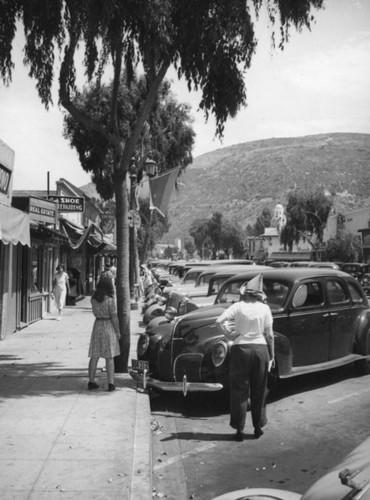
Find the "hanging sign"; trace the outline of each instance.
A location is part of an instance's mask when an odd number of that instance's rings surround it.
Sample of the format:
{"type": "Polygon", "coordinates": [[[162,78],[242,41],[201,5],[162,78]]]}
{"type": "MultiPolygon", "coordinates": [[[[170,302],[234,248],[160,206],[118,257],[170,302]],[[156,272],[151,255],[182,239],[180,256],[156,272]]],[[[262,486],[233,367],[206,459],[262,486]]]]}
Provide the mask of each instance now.
{"type": "Polygon", "coordinates": [[[85,201],[85,197],[57,196],[49,196],[48,199],[54,201],[58,203],[58,213],[65,212],[63,213],[76,212],[84,212],[85,206],[84,208],[85,201]]]}

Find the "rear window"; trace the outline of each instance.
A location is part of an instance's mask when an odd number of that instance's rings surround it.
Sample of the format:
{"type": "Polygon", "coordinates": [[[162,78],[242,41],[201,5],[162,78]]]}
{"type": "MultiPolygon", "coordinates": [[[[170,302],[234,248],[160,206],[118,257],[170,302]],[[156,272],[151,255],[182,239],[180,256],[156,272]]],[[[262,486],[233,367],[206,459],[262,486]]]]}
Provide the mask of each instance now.
{"type": "Polygon", "coordinates": [[[354,284],[350,283],[348,283],[349,290],[351,298],[353,303],[358,303],[356,304],[362,303],[365,301],[364,300],[361,292],[358,287],[354,284]]]}
{"type": "Polygon", "coordinates": [[[344,288],[343,284],[337,280],[328,280],[326,286],[329,303],[333,305],[337,305],[349,303],[349,296],[346,288],[344,288]]]}

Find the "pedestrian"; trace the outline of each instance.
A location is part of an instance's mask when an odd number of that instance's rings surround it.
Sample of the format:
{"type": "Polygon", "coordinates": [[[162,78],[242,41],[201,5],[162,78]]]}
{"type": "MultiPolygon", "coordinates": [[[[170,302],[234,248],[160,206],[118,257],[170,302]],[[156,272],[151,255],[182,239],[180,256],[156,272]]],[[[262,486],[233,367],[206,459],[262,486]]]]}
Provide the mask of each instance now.
{"type": "Polygon", "coordinates": [[[274,353],[273,318],[269,307],[265,302],[266,296],[263,291],[263,276],[259,274],[251,280],[243,284],[240,289],[240,301],[233,304],[216,320],[216,325],[221,332],[233,340],[230,356],[230,426],[237,430],[235,439],[242,442],[244,438],[243,432],[245,424],[249,396],[254,436],[258,439],[263,433],[262,428],[267,421],[264,413],[265,395],[267,388],[268,373],[274,365],[274,353]],[[235,330],[232,334],[227,324],[230,320],[235,322],[235,330]]]}
{"type": "Polygon", "coordinates": [[[117,314],[116,297],[114,287],[112,280],[109,276],[102,276],[98,282],[96,290],[91,298],[92,310],[95,317],[89,348],[89,375],[88,390],[98,389],[99,385],[95,381],[96,370],[99,358],[105,358],[108,383],[108,391],[115,391],[114,378],[114,357],[120,355],[120,348],[119,343],[120,333],[117,314]]]}
{"type": "Polygon", "coordinates": [[[56,273],[53,278],[52,285],[53,285],[52,292],[58,312],[57,320],[60,321],[62,317],[63,309],[65,304],[67,293],[69,293],[69,277],[65,270],[64,266],[61,264],[59,264],[56,269],[56,273]]]}
{"type": "Polygon", "coordinates": [[[106,263],[104,267],[104,269],[101,273],[99,277],[99,281],[102,277],[109,277],[111,280],[115,288],[115,277],[112,271],[111,272],[111,268],[110,264],[106,263]]]}

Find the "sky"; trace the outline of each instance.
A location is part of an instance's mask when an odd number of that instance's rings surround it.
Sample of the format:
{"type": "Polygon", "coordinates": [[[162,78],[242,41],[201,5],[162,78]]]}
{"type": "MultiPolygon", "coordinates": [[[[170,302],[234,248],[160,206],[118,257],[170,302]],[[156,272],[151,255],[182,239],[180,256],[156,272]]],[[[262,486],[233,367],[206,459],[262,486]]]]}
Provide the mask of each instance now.
{"type": "MultiPolygon", "coordinates": [[[[309,32],[306,28],[300,34],[292,30],[290,40],[283,51],[271,47],[270,31],[266,29],[266,20],[263,15],[257,27],[258,46],[250,69],[245,74],[248,106],[242,109],[237,116],[226,123],[223,140],[215,138],[215,121],[211,116],[206,124],[203,112],[198,109],[200,94],[195,92],[189,93],[185,82],[179,82],[173,71],[167,75],[173,82],[173,90],[180,102],[191,104],[196,135],[193,157],[227,146],[251,141],[276,137],[294,137],[314,134],[342,132],[370,133],[370,0],[325,0],[325,10],[314,12],[316,21],[309,32]]],[[[64,177],[78,187],[90,182],[90,175],[82,170],[76,153],[63,137],[63,112],[56,104],[48,110],[44,108],[37,94],[34,81],[28,77],[27,70],[22,64],[23,59],[21,37],[17,36],[13,49],[13,56],[16,67],[11,85],[7,88],[0,82],[0,139],[15,151],[13,189],[47,189],[47,172],[50,172],[50,187],[54,190],[57,179],[64,177]]]]}

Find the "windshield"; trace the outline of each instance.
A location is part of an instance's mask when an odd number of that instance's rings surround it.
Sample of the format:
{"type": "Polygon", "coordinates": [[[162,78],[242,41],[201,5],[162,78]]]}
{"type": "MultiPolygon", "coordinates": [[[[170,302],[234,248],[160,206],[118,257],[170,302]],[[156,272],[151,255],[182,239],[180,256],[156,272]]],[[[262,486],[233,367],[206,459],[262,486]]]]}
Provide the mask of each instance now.
{"type": "MultiPolygon", "coordinates": [[[[267,303],[270,307],[272,311],[278,311],[283,308],[287,299],[290,288],[290,286],[288,282],[281,280],[264,278],[263,285],[263,290],[267,297],[267,303]]],[[[227,283],[221,290],[215,302],[216,303],[221,303],[232,304],[240,300],[239,290],[244,281],[232,281],[234,282],[227,283]]]]}

